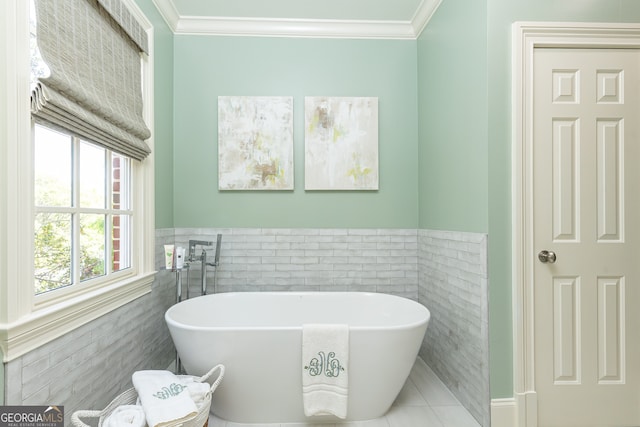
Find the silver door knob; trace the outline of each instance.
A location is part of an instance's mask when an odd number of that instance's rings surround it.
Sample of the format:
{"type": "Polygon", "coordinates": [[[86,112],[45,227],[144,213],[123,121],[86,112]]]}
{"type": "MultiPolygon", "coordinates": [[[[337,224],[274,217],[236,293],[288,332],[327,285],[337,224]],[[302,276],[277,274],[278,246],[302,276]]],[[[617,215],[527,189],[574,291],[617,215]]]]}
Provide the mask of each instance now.
{"type": "Polygon", "coordinates": [[[538,259],[543,263],[555,263],[557,258],[555,253],[553,251],[541,250],[538,255],[538,259]]]}

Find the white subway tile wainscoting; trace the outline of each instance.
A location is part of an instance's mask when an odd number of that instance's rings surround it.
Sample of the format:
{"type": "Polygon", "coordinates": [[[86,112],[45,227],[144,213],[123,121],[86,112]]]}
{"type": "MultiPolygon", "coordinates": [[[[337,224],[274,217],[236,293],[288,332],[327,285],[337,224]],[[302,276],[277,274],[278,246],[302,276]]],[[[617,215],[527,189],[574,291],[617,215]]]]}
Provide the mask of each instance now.
{"type": "Polygon", "coordinates": [[[394,403],[385,416],[373,420],[350,422],[342,422],[334,424],[287,423],[281,424],[244,424],[226,421],[211,415],[209,422],[209,427],[335,427],[480,427],[480,425],[458,401],[455,397],[425,363],[422,359],[418,358],[405,385],[394,403]]]}
{"type": "MultiPolygon", "coordinates": [[[[187,247],[189,238],[215,242],[217,233],[222,234],[220,264],[215,273],[209,267],[207,274],[211,293],[214,289],[214,277],[217,292],[244,291],[350,291],[383,292],[401,296],[416,300],[418,295],[417,233],[414,229],[205,229],[182,228],[175,230],[175,246],[187,247]]],[[[192,269],[192,279],[189,283],[191,291],[198,292],[200,270],[197,264],[192,269]]],[[[214,256],[215,248],[208,247],[208,257],[214,256]]]]}
{"type": "Polygon", "coordinates": [[[431,311],[431,319],[419,355],[437,374],[466,409],[486,427],[490,426],[490,415],[488,309],[487,240],[486,234],[428,230],[418,230],[418,258],[419,280],[418,300],[431,311]]]}

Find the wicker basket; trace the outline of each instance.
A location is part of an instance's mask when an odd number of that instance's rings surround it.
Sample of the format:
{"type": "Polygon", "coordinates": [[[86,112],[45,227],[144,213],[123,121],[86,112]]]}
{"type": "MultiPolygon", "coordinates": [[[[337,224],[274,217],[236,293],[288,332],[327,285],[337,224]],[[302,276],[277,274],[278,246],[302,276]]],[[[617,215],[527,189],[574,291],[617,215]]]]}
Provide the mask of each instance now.
{"type": "MultiPolygon", "coordinates": [[[[138,397],[135,387],[127,390],[118,396],[104,409],[100,411],[94,410],[80,410],[73,413],[71,419],[72,425],[76,427],[91,427],[83,422],[80,418],[99,418],[98,427],[102,427],[103,421],[118,407],[124,405],[135,405],[138,397]]],[[[218,386],[223,378],[225,369],[223,365],[219,364],[202,377],[194,378],[195,381],[201,382],[205,382],[215,371],[219,371],[218,377],[212,384],[210,389],[205,397],[205,401],[199,409],[196,415],[188,420],[173,424],[168,424],[167,427],[181,426],[186,427],[203,427],[208,421],[212,395],[215,390],[218,386]]]]}

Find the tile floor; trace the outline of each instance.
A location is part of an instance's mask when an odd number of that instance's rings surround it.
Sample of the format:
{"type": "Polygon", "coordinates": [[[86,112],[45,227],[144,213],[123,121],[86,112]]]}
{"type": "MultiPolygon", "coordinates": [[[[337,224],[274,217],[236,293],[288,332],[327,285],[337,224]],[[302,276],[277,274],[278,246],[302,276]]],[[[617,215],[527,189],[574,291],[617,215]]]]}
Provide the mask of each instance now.
{"type": "Polygon", "coordinates": [[[457,400],[422,359],[418,358],[404,387],[388,413],[384,416],[374,420],[333,424],[316,424],[298,423],[276,424],[242,424],[226,421],[211,415],[209,422],[209,427],[304,427],[308,426],[323,427],[480,427],[480,425],[457,400]]]}

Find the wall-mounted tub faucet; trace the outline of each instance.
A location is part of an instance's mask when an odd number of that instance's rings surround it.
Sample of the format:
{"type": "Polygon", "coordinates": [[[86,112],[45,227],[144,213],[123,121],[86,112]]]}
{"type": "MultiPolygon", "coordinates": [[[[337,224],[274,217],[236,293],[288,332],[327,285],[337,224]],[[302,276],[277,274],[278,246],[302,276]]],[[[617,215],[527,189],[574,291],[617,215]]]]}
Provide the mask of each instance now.
{"type": "MultiPolygon", "coordinates": [[[[200,262],[201,268],[200,276],[201,280],[201,295],[207,295],[207,266],[212,266],[215,270],[219,264],[222,235],[217,233],[215,260],[213,263],[207,261],[207,253],[205,247],[210,247],[214,245],[214,241],[198,240],[188,240],[188,257],[185,261],[184,265],[187,275],[186,298],[189,299],[189,294],[190,282],[189,278],[190,272],[190,267],[192,263],[200,262]],[[196,249],[197,245],[203,247],[200,256],[196,258],[196,249]]],[[[182,298],[182,289],[181,268],[176,270],[176,283],[177,293],[176,302],[180,302],[182,298]]],[[[182,367],[178,353],[176,352],[176,372],[182,372],[182,367]]],[[[214,274],[214,294],[216,291],[216,277],[214,274]]]]}
{"type": "MultiPolygon", "coordinates": [[[[199,256],[199,260],[201,264],[201,295],[206,295],[207,291],[207,284],[206,269],[208,265],[217,268],[219,262],[222,234],[217,234],[215,259],[213,263],[207,262],[207,253],[204,248],[199,256]]],[[[213,241],[195,240],[189,240],[189,262],[194,262],[198,260],[196,257],[196,246],[213,246],[214,242],[213,241]]]]}

